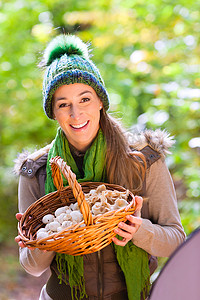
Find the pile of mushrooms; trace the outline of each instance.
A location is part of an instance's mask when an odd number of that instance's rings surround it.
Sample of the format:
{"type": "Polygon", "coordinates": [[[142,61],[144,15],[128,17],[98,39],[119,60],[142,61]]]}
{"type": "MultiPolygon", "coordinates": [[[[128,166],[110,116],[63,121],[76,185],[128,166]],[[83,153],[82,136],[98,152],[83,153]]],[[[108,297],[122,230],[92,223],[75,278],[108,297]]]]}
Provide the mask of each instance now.
{"type": "MultiPolygon", "coordinates": [[[[49,236],[54,233],[58,233],[63,230],[71,226],[79,223],[83,221],[83,216],[79,208],[78,203],[75,203],[68,206],[60,207],[55,211],[55,214],[48,214],[43,217],[42,221],[46,227],[40,228],[37,232],[37,239],[47,238],[49,236]]],[[[91,190],[88,194],[85,194],[85,198],[89,205],[92,213],[93,217],[98,215],[103,214],[108,211],[115,210],[119,209],[128,205],[128,201],[127,201],[129,194],[129,189],[123,192],[107,190],[105,185],[100,185],[95,189],[91,190]]],[[[82,226],[86,226],[83,223],[82,226]]]]}

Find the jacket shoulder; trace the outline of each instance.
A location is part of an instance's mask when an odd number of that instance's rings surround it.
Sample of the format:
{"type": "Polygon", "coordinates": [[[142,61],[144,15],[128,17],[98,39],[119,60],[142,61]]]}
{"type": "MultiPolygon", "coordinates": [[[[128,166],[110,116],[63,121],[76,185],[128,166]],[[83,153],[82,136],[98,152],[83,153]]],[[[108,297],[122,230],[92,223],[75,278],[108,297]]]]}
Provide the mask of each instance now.
{"type": "Polygon", "coordinates": [[[160,158],[164,160],[167,155],[171,153],[168,148],[171,148],[175,142],[174,137],[164,130],[162,130],[158,129],[154,131],[152,130],[145,130],[144,132],[136,133],[129,133],[127,137],[131,148],[138,151],[142,152],[146,159],[147,164],[147,168],[148,168],[155,162],[160,158]]]}
{"type": "Polygon", "coordinates": [[[27,151],[25,151],[19,154],[17,158],[14,162],[15,162],[14,169],[14,173],[17,175],[21,175],[26,176],[30,178],[33,178],[36,174],[39,169],[45,166],[46,166],[49,149],[51,148],[52,144],[50,144],[32,153],[30,153],[27,151]]]}

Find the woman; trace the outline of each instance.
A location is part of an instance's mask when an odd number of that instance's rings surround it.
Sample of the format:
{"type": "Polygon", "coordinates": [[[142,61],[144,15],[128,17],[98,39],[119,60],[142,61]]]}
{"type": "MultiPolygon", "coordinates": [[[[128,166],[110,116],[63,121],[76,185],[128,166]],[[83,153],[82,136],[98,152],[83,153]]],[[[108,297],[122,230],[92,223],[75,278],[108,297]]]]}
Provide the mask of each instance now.
{"type": "MultiPolygon", "coordinates": [[[[114,119],[106,112],[109,106],[109,98],[99,71],[89,58],[87,46],[78,37],[67,35],[59,35],[46,48],[42,65],[46,67],[43,86],[43,100],[45,113],[51,119],[57,120],[59,127],[56,137],[52,144],[26,157],[20,156],[17,166],[20,175],[19,184],[19,209],[18,220],[29,205],[44,195],[55,190],[52,179],[49,161],[52,157],[59,155],[70,165],[79,182],[84,181],[98,181],[118,184],[130,190],[136,195],[137,209],[134,216],[129,216],[126,223],[121,222],[115,232],[117,236],[113,238],[113,243],[100,251],[83,257],[84,269],[81,280],[85,280],[85,289],[79,290],[76,285],[71,284],[73,289],[71,293],[68,283],[70,279],[69,268],[66,280],[62,278],[65,283],[59,284],[60,273],[62,273],[56,262],[58,255],[53,252],[44,252],[37,249],[29,249],[24,246],[19,236],[15,238],[20,247],[20,260],[21,264],[27,272],[35,276],[40,276],[50,265],[51,271],[51,276],[41,292],[40,300],[55,299],[70,299],[74,295],[80,298],[88,295],[89,299],[137,299],[144,298],[146,282],[149,272],[149,265],[152,273],[152,266],[153,256],[159,256],[168,257],[186,237],[179,216],[174,188],[171,177],[164,161],[164,157],[168,149],[173,143],[165,132],[158,131],[154,132],[148,131],[135,137],[131,135],[126,136],[122,129],[114,119]],[[144,202],[141,196],[145,197],[144,202]]],[[[70,258],[66,258],[68,268],[70,258]]]]}

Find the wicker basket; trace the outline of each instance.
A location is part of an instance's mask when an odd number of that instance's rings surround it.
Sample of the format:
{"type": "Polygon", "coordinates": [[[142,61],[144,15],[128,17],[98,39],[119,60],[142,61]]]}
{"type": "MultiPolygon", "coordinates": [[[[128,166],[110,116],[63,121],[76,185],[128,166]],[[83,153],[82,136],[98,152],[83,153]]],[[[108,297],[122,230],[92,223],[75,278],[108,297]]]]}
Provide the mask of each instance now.
{"type": "MultiPolygon", "coordinates": [[[[93,182],[87,182],[79,184],[76,179],[76,175],[72,172],[70,168],[61,158],[57,156],[50,160],[53,178],[57,191],[48,194],[33,203],[26,211],[23,215],[18,225],[19,234],[22,240],[27,247],[39,248],[41,250],[46,250],[69,254],[72,255],[82,255],[92,253],[102,249],[111,243],[114,236],[115,236],[114,229],[118,227],[119,222],[126,220],[126,215],[130,215],[134,213],[135,209],[135,200],[133,194],[129,192],[128,200],[129,204],[124,208],[104,213],[95,217],[92,216],[88,203],[86,202],[84,193],[89,193],[90,189],[95,189],[103,183],[93,182]],[[78,224],[70,226],[58,233],[55,233],[46,238],[38,239],[36,237],[37,230],[45,226],[42,221],[43,216],[47,214],[53,214],[57,208],[75,203],[77,201],[84,220],[78,224]],[[63,183],[61,171],[67,180],[68,180],[69,186],[63,188],[63,183]],[[81,226],[84,222],[86,226],[81,226]]],[[[104,184],[108,190],[117,190],[121,192],[127,191],[122,187],[117,185],[104,183],[104,184]]]]}

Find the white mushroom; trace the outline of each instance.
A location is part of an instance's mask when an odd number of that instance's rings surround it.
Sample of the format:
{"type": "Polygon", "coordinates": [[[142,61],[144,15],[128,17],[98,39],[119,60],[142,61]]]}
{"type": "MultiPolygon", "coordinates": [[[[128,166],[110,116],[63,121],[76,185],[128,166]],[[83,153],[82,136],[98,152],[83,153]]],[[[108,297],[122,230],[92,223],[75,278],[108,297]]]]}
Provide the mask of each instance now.
{"type": "Polygon", "coordinates": [[[127,200],[130,193],[130,192],[127,188],[125,195],[125,199],[127,200]]]}
{"type": "Polygon", "coordinates": [[[100,201],[100,200],[97,194],[94,196],[90,196],[87,200],[87,201],[89,204],[91,208],[93,204],[99,201],[100,201]]]}
{"type": "Polygon", "coordinates": [[[72,223],[73,221],[77,223],[78,223],[82,221],[83,219],[83,218],[82,214],[78,211],[72,211],[70,214],[72,218],[72,223]]]}
{"type": "Polygon", "coordinates": [[[93,190],[90,190],[89,195],[93,195],[92,196],[96,194],[97,193],[95,189],[91,189],[93,190]]]}
{"type": "Polygon", "coordinates": [[[46,232],[46,228],[40,228],[37,232],[37,233],[42,232],[46,232]]]}
{"type": "Polygon", "coordinates": [[[46,224],[47,224],[53,221],[55,217],[53,216],[55,215],[49,214],[48,214],[44,216],[42,220],[43,223],[46,224]]]}
{"type": "Polygon", "coordinates": [[[73,204],[72,202],[69,207],[72,211],[79,210],[79,207],[77,202],[73,204]]]}
{"type": "Polygon", "coordinates": [[[59,232],[63,230],[62,226],[60,226],[57,228],[57,232],[59,232]]]}
{"type": "Polygon", "coordinates": [[[68,210],[69,208],[69,206],[64,206],[65,210],[68,210]]]}
{"type": "Polygon", "coordinates": [[[70,213],[69,214],[63,213],[59,215],[56,219],[56,221],[57,221],[61,224],[65,221],[70,221],[72,219],[70,213]]]}
{"type": "MultiPolygon", "coordinates": [[[[48,233],[48,236],[53,234],[56,233],[50,230],[46,233],[48,233]]],[[[49,239],[49,241],[52,241],[54,239],[49,239]]]]}
{"type": "Polygon", "coordinates": [[[105,206],[104,208],[100,202],[96,202],[92,207],[92,213],[95,215],[102,214],[106,211],[105,206]]]}
{"type": "Polygon", "coordinates": [[[74,224],[70,221],[64,221],[62,225],[62,227],[63,229],[68,227],[74,224]]]}
{"type": "Polygon", "coordinates": [[[114,206],[116,205],[110,205],[110,210],[112,211],[118,209],[114,206]]]}
{"type": "Polygon", "coordinates": [[[40,231],[40,233],[38,229],[37,235],[37,239],[41,239],[46,238],[48,237],[48,233],[45,231],[40,231]]]}
{"type": "Polygon", "coordinates": [[[101,193],[101,192],[106,190],[106,186],[102,184],[103,185],[99,185],[96,190],[97,193],[101,193]]]}
{"type": "Polygon", "coordinates": [[[60,227],[60,223],[56,221],[52,221],[54,222],[49,223],[49,227],[50,231],[56,232],[58,227],[60,227]]]}
{"type": "Polygon", "coordinates": [[[66,208],[65,207],[62,207],[58,208],[55,212],[55,216],[57,217],[63,213],[67,212],[66,211],[66,208]]]}
{"type": "Polygon", "coordinates": [[[70,214],[72,210],[70,207],[66,207],[66,211],[65,212],[66,214],[70,214]]]}
{"type": "Polygon", "coordinates": [[[122,199],[117,199],[115,202],[114,206],[116,210],[117,209],[122,208],[127,206],[128,204],[128,202],[126,200],[122,199]]]}
{"type": "Polygon", "coordinates": [[[47,225],[46,223],[45,230],[48,232],[50,230],[49,225],[50,227],[50,223],[48,223],[47,225]]]}

